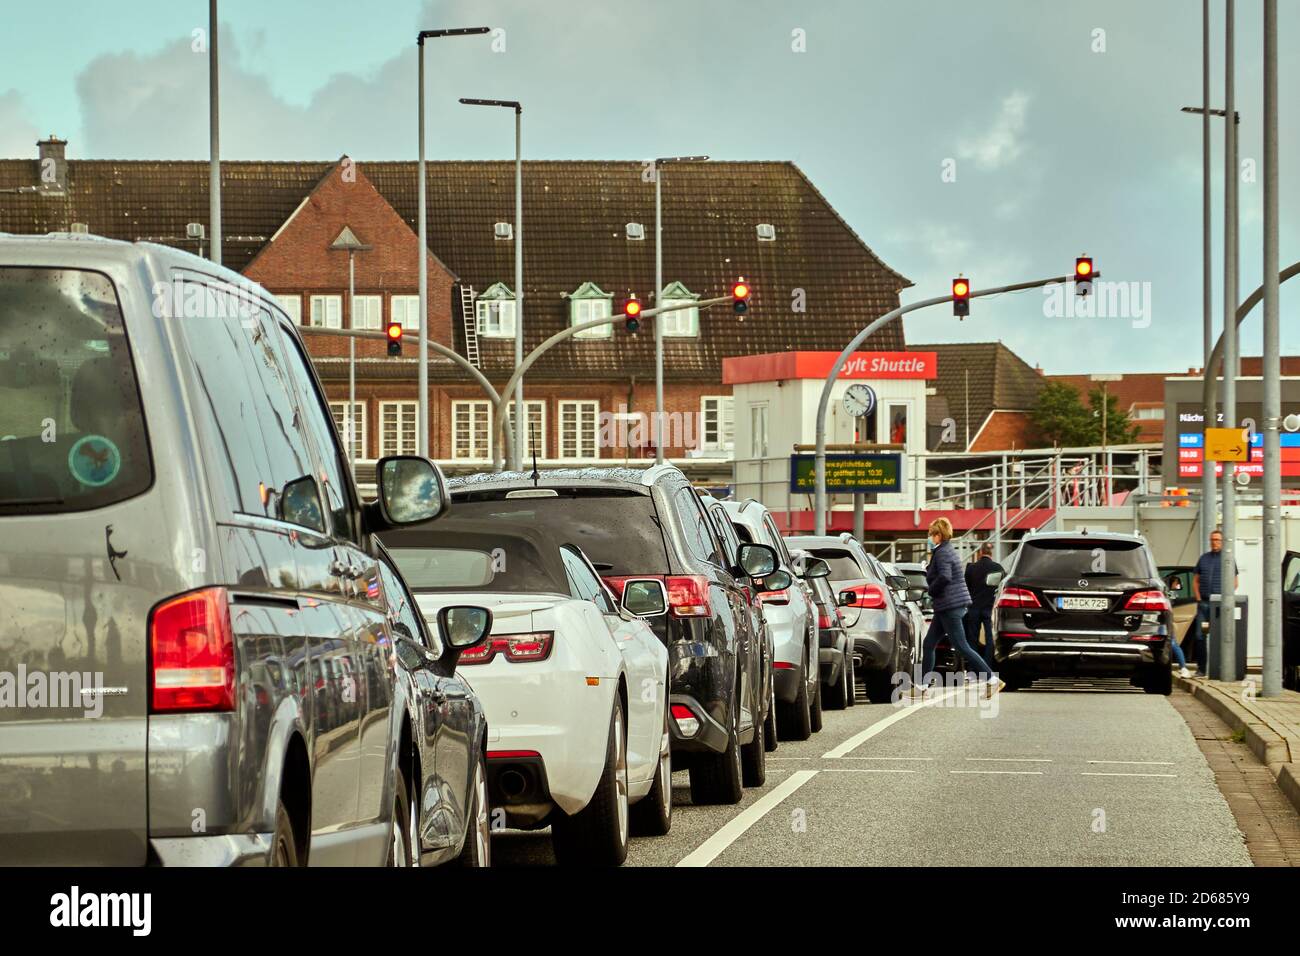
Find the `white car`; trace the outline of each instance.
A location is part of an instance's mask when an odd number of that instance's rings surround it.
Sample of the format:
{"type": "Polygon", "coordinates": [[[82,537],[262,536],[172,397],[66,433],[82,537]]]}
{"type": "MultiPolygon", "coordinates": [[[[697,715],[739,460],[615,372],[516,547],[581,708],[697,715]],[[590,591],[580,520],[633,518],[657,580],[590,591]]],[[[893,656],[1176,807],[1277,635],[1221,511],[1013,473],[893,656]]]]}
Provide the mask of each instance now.
{"type": "Polygon", "coordinates": [[[479,647],[461,656],[458,671],[482,701],[488,721],[488,787],[494,820],[516,829],[550,828],[558,862],[621,864],[626,855],[630,828],[653,835],[668,833],[672,817],[671,766],[666,688],[668,651],[643,618],[667,613],[667,598],[662,582],[649,579],[625,586],[621,603],[616,601],[580,549],[551,537],[550,532],[495,520],[458,519],[453,515],[427,525],[386,534],[385,542],[428,620],[443,607],[472,601],[493,611],[492,635],[479,647]]]}
{"type": "Polygon", "coordinates": [[[792,582],[788,588],[761,594],[763,615],[772,637],[774,655],[772,664],[777,708],[777,728],[782,739],[805,740],[814,732],[821,729],[821,693],[817,612],[807,585],[799,578],[785,541],[777,530],[769,511],[754,498],[743,502],[727,501],[721,502],[743,543],[765,544],[776,550],[779,570],[791,576],[792,582]]]}

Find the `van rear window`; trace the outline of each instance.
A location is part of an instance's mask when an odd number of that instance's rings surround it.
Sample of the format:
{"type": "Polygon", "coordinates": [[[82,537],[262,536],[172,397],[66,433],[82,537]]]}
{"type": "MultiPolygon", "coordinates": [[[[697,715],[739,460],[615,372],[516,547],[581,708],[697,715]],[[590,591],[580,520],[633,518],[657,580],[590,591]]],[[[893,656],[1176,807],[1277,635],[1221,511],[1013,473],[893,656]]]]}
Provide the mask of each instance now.
{"type": "Polygon", "coordinates": [[[0,267],[0,514],[73,512],[102,507],[142,493],[152,483],[152,470],[142,408],[121,310],[112,281],[100,273],[80,269],[0,267]]]}
{"type": "Polygon", "coordinates": [[[1047,578],[1110,577],[1135,578],[1148,578],[1153,576],[1154,571],[1146,549],[1139,541],[1100,539],[1051,539],[1025,542],[1014,570],[1017,577],[1028,576],[1047,578]]]}

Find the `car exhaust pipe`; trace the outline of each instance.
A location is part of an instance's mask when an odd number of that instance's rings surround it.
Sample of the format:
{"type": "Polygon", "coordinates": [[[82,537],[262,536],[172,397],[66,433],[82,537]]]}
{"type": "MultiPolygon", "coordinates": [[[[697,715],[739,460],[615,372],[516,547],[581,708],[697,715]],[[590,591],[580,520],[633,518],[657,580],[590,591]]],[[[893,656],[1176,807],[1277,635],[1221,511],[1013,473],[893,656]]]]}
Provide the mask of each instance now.
{"type": "Polygon", "coordinates": [[[529,782],[526,776],[518,770],[512,768],[502,772],[499,778],[499,786],[503,795],[509,799],[515,799],[526,793],[529,787],[529,782]]]}

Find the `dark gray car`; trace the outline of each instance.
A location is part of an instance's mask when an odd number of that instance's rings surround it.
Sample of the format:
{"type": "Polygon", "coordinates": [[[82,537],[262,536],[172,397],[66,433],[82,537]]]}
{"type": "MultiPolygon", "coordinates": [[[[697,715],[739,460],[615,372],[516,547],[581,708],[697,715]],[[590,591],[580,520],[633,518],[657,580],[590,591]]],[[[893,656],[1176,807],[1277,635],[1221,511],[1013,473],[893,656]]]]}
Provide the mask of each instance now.
{"type": "Polygon", "coordinates": [[[391,858],[405,763],[400,747],[409,717],[396,695],[389,614],[372,539],[375,530],[436,517],[446,502],[441,475],[425,458],[391,458],[378,463],[380,501],[362,507],[322,392],[295,328],[269,295],[234,273],[165,246],[71,237],[0,238],[0,862],[89,864],[382,863],[391,858]]]}

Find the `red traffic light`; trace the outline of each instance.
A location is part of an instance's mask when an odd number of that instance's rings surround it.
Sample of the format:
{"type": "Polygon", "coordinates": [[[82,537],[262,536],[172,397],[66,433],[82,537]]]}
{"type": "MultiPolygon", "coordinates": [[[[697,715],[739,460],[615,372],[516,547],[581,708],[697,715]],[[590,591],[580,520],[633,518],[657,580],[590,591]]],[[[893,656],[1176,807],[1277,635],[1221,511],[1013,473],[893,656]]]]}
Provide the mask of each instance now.
{"type": "Polygon", "coordinates": [[[971,289],[969,281],[963,277],[959,277],[952,280],[952,290],[953,314],[960,318],[968,317],[970,305],[969,300],[971,289]]]}
{"type": "Polygon", "coordinates": [[[637,299],[631,298],[625,304],[624,309],[624,313],[627,317],[632,318],[639,316],[642,310],[642,305],[637,299]]]}
{"type": "Polygon", "coordinates": [[[960,298],[969,298],[969,294],[970,290],[968,281],[964,279],[955,279],[952,284],[952,291],[954,296],[960,298]]]}
{"type": "Polygon", "coordinates": [[[749,298],[751,291],[749,284],[742,279],[732,285],[732,294],[734,299],[738,300],[745,300],[749,298]]]}
{"type": "Polygon", "coordinates": [[[400,340],[403,333],[403,329],[400,323],[394,322],[390,322],[387,326],[387,335],[390,340],[400,340]]]}
{"type": "Polygon", "coordinates": [[[1087,279],[1092,277],[1094,273],[1093,261],[1091,257],[1078,257],[1076,261],[1075,276],[1080,279],[1087,279]]]}
{"type": "Polygon", "coordinates": [[[400,356],[402,353],[402,342],[403,328],[399,322],[389,322],[386,326],[387,348],[387,354],[390,356],[400,356]]]}

